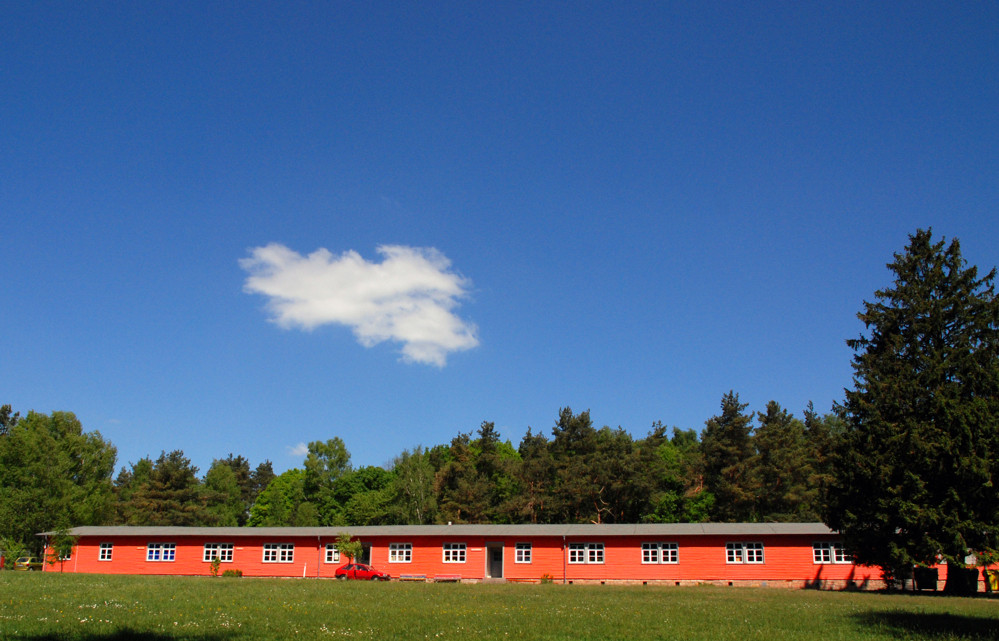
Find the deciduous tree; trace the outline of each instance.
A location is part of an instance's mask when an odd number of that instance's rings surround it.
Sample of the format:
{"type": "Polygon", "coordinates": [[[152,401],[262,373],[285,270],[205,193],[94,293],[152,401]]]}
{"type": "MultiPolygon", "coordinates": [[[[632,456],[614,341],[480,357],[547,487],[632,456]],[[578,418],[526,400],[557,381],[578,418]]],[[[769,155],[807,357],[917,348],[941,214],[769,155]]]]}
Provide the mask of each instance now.
{"type": "Polygon", "coordinates": [[[202,484],[202,490],[207,510],[211,515],[211,519],[214,525],[226,527],[233,527],[245,524],[244,516],[247,511],[237,473],[232,466],[221,460],[215,460],[206,474],[202,484]]]}
{"type": "Polygon", "coordinates": [[[641,520],[645,522],[664,523],[689,522],[703,522],[708,520],[714,503],[714,495],[704,487],[704,461],[697,434],[694,430],[685,430],[674,428],[672,437],[666,438],[666,428],[658,421],[650,433],[638,446],[641,453],[640,473],[652,475],[655,481],[648,499],[648,504],[641,520]]]}
{"type": "Polygon", "coordinates": [[[437,498],[434,488],[435,469],[421,446],[417,446],[413,451],[405,450],[393,461],[392,469],[394,476],[392,487],[392,504],[396,522],[403,524],[428,524],[434,522],[437,512],[437,498]]]}
{"type": "Polygon", "coordinates": [[[299,469],[290,469],[274,478],[260,494],[251,509],[248,525],[269,527],[290,526],[314,526],[319,524],[317,511],[314,505],[305,501],[304,483],[305,475],[304,471],[299,469]]]}
{"type": "Polygon", "coordinates": [[[329,524],[334,521],[338,503],[333,495],[335,481],[351,470],[350,455],[342,439],[337,437],[323,441],[313,441],[308,444],[308,453],[304,462],[304,488],[306,501],[314,505],[318,511],[320,522],[329,524]]]}
{"type": "Polygon", "coordinates": [[[340,554],[342,560],[348,560],[350,563],[355,561],[363,554],[363,546],[360,541],[351,537],[349,533],[344,532],[340,532],[334,545],[340,554]]]}
{"type": "Polygon", "coordinates": [[[19,413],[14,413],[11,405],[7,404],[0,407],[0,437],[6,435],[12,427],[16,424],[20,417],[19,413]]]}
{"type": "Polygon", "coordinates": [[[0,536],[12,538],[31,544],[38,532],[79,525],[100,525],[108,523],[113,518],[114,508],[111,476],[114,469],[116,449],[97,432],[84,432],[80,422],[72,412],[56,412],[48,415],[32,412],[16,422],[0,440],[0,536]]]}

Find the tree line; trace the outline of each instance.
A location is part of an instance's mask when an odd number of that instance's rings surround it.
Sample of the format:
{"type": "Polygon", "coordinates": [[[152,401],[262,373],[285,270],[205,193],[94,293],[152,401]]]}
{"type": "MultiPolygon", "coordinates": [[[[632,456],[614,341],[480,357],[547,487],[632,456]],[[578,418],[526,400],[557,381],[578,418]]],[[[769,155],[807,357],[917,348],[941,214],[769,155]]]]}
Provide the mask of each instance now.
{"type": "Polygon", "coordinates": [[[820,417],[809,404],[800,420],[772,400],[759,416],[749,412],[734,391],[723,396],[720,413],[709,420],[700,435],[693,429],[668,429],[658,422],[639,440],[622,428],[595,427],[588,412],[562,408],[549,435],[529,429],[517,446],[501,438],[493,422],[483,422],[475,432],[460,433],[448,443],[402,451],[388,466],[351,466],[349,451],[340,438],[311,442],[302,465],[276,475],[269,460],[254,466],[240,454],[214,460],[203,476],[180,449],[132,463],[113,474],[117,449],[97,432],[86,432],[71,412],[29,413],[23,418],[4,405],[0,440],[0,537],[30,542],[37,532],[81,525],[252,526],[323,526],[456,523],[603,523],[731,521],[819,521],[821,488],[830,474],[830,454],[844,422],[833,412],[820,417]]]}

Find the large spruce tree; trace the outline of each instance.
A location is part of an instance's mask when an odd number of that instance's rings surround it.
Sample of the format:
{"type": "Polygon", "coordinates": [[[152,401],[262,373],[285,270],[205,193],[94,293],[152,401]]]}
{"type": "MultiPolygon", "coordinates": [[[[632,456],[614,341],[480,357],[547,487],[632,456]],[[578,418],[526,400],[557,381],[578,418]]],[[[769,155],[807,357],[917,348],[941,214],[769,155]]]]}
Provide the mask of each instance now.
{"type": "Polygon", "coordinates": [[[854,388],[846,393],[847,428],[835,463],[834,480],[829,489],[826,523],[843,533],[844,541],[861,563],[884,567],[889,573],[916,564],[931,564],[940,556],[953,566],[963,566],[968,552],[994,553],[999,545],[999,300],[994,290],[995,269],[980,279],[976,267],[966,265],[957,240],[933,242],[931,231],[918,230],[888,267],[894,274],[893,286],[878,291],[859,314],[867,333],[847,342],[854,351],[854,388]]]}

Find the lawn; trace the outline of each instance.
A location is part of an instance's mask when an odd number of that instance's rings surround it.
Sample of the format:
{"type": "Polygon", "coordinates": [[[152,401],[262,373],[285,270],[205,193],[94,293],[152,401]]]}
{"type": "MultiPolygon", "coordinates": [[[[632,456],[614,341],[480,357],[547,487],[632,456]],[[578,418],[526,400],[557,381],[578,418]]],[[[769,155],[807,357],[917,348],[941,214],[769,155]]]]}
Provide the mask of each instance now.
{"type": "Polygon", "coordinates": [[[679,639],[721,641],[816,639],[982,639],[999,641],[999,599],[782,590],[771,588],[431,584],[338,582],[329,580],[108,576],[43,573],[0,572],[0,639],[104,641],[132,639],[171,640],[246,640],[351,638],[374,639],[679,639]]]}

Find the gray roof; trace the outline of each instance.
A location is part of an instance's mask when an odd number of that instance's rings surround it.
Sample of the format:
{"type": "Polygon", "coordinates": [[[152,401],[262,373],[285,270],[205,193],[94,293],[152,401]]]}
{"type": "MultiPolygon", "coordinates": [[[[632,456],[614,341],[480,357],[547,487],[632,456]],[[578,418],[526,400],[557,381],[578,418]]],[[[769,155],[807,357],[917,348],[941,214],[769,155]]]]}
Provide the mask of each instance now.
{"type": "MultiPolygon", "coordinates": [[[[68,531],[76,537],[104,536],[108,537],[131,536],[164,537],[217,537],[236,538],[250,536],[335,538],[340,532],[346,532],[355,537],[392,536],[398,537],[417,536],[459,536],[530,537],[552,536],[559,537],[628,536],[674,536],[695,535],[750,536],[777,535],[829,535],[835,532],[823,523],[675,523],[671,524],[525,524],[518,525],[496,524],[415,525],[318,527],[185,527],[163,526],[80,526],[68,531]]],[[[45,532],[41,535],[52,535],[56,532],[45,532]]]]}

